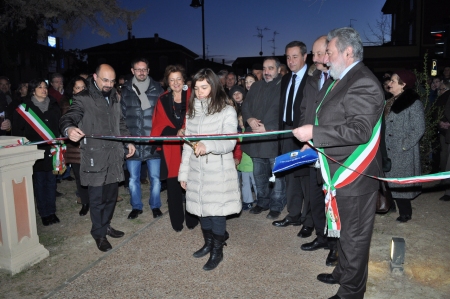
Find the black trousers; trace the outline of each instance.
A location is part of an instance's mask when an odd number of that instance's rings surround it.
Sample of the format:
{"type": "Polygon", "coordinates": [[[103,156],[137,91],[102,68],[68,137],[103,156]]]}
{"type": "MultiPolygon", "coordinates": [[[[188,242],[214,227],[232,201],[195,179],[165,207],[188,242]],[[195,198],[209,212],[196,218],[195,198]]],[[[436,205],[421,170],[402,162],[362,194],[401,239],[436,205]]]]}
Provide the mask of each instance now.
{"type": "Polygon", "coordinates": [[[398,210],[400,215],[407,215],[412,216],[412,210],[411,199],[407,198],[394,198],[397,204],[398,210]]]}
{"type": "Polygon", "coordinates": [[[82,204],[89,204],[89,198],[88,187],[84,186],[81,185],[80,174],[80,164],[78,163],[71,163],[75,178],[76,182],[77,190],[81,199],[82,204]]]}
{"type": "Polygon", "coordinates": [[[331,275],[341,284],[336,294],[342,298],[357,299],[364,298],[368,274],[368,266],[370,243],[372,235],[376,208],[376,203],[378,195],[378,191],[364,195],[348,197],[340,196],[336,196],[339,214],[341,221],[341,228],[340,237],[337,243],[338,247],[338,264],[331,275]]]}
{"type": "Polygon", "coordinates": [[[313,221],[318,241],[321,243],[328,242],[329,249],[336,249],[337,243],[337,238],[327,237],[325,231],[326,222],[325,211],[325,194],[323,191],[323,185],[318,183],[318,177],[319,173],[316,168],[310,167],[309,186],[309,198],[307,198],[311,210],[311,214],[313,221]]]}
{"type": "Polygon", "coordinates": [[[299,221],[301,216],[303,201],[306,191],[302,185],[299,177],[295,177],[293,172],[292,172],[285,175],[286,185],[286,193],[287,201],[286,206],[288,213],[287,218],[292,221],[299,221]]]}
{"type": "Polygon", "coordinates": [[[199,221],[197,216],[191,214],[186,211],[183,202],[183,190],[179,182],[177,177],[173,178],[168,178],[167,181],[168,207],[171,224],[174,230],[179,230],[183,229],[183,223],[185,219],[187,227],[195,227],[199,221]]]}
{"type": "Polygon", "coordinates": [[[226,229],[226,216],[210,216],[206,217],[200,217],[200,221],[202,229],[205,230],[212,230],[213,234],[224,236],[226,229]]]}
{"type": "Polygon", "coordinates": [[[288,213],[287,218],[292,221],[300,221],[306,226],[312,227],[313,225],[312,219],[310,213],[308,215],[309,209],[309,201],[304,200],[309,197],[309,176],[295,176],[294,173],[289,173],[285,175],[286,185],[286,192],[287,202],[286,206],[288,213]]]}
{"type": "Polygon", "coordinates": [[[90,203],[90,215],[92,223],[91,234],[94,239],[102,238],[106,237],[107,226],[109,226],[114,213],[118,192],[118,183],[112,183],[107,185],[99,186],[88,186],[89,197],[90,203]]]}

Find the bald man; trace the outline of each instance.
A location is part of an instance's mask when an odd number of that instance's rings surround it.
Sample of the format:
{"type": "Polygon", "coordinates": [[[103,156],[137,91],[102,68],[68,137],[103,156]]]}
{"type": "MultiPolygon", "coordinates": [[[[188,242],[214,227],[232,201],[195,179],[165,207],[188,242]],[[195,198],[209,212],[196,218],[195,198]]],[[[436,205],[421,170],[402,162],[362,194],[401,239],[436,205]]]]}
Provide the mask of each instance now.
{"type": "MultiPolygon", "coordinates": [[[[60,130],[72,141],[76,142],[80,141],[81,156],[80,175],[82,185],[88,187],[91,220],[92,224],[91,233],[96,242],[98,249],[105,252],[113,249],[106,237],[119,238],[123,236],[123,232],[113,229],[110,224],[114,212],[118,191],[118,183],[124,180],[123,166],[124,148],[123,144],[119,141],[88,138],[81,139],[86,135],[108,135],[125,136],[129,135],[124,120],[121,116],[121,106],[114,86],[116,77],[114,69],[106,64],[102,64],[96,70],[89,82],[88,89],[74,95],[74,100],[68,111],[60,120],[60,130]]],[[[128,152],[126,158],[131,157],[136,150],[132,143],[127,145],[128,152]]]]}

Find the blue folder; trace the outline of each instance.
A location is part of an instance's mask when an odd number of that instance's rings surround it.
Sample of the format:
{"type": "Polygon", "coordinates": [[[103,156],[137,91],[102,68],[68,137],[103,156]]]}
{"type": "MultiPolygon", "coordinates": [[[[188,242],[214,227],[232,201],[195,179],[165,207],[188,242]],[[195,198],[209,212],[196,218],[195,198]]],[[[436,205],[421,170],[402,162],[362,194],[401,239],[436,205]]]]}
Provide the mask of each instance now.
{"type": "Polygon", "coordinates": [[[275,173],[280,172],[297,167],[302,165],[315,163],[318,158],[317,152],[314,149],[310,148],[302,152],[298,150],[281,155],[275,158],[274,166],[272,172],[275,173]]]}

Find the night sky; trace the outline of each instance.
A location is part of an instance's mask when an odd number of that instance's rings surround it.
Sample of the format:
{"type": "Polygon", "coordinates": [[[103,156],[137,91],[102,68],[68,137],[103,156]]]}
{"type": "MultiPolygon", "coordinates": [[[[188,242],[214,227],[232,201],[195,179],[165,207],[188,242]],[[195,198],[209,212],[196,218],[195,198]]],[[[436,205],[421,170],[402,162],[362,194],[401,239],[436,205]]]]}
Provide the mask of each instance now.
{"type": "MultiPolygon", "coordinates": [[[[205,22],[206,56],[217,61],[224,59],[229,65],[237,57],[258,56],[261,49],[261,39],[257,37],[257,27],[271,29],[263,31],[262,48],[263,56],[273,55],[274,50],[272,40],[274,36],[274,30],[278,33],[275,37],[275,55],[284,55],[284,46],[292,40],[300,40],[306,43],[309,53],[313,42],[318,36],[323,35],[332,29],[352,25],[361,35],[363,42],[367,41],[363,32],[371,38],[368,24],[375,28],[376,20],[380,19],[381,9],[386,0],[323,0],[285,0],[206,0],[205,7],[205,22]]],[[[130,9],[146,8],[146,10],[133,24],[132,34],[137,38],[153,37],[156,32],[160,37],[182,45],[202,56],[202,41],[201,8],[190,8],[191,0],[133,0],[124,2],[121,6],[130,9]]],[[[108,27],[111,37],[107,38],[92,34],[90,28],[85,28],[70,38],[64,38],[64,49],[83,49],[107,43],[114,43],[127,38],[126,25],[120,35],[118,26],[108,27]]]]}

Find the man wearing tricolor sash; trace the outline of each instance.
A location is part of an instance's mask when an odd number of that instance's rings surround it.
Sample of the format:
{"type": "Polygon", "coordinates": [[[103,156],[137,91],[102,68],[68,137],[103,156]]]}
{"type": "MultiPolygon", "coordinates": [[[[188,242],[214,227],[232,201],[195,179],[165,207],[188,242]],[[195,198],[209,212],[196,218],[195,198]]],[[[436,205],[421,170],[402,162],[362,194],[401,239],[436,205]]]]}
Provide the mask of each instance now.
{"type": "Polygon", "coordinates": [[[319,93],[316,99],[317,103],[315,125],[305,125],[294,130],[294,135],[301,141],[312,141],[315,147],[324,152],[335,160],[319,155],[324,186],[328,236],[339,237],[338,246],[338,264],[331,274],[318,274],[318,280],[330,284],[340,284],[337,294],[329,298],[363,298],[367,283],[369,250],[373,227],[379,185],[379,181],[359,174],[378,176],[381,174],[381,157],[378,150],[380,119],[384,106],[384,98],[382,89],[377,79],[363,63],[363,47],[359,34],[352,28],[339,28],[331,31],[327,37],[328,43],[325,61],[330,68],[330,75],[335,80],[328,80],[319,93]],[[349,171],[349,167],[357,172],[349,171]]]}

